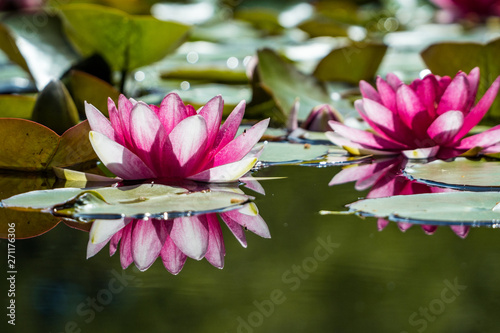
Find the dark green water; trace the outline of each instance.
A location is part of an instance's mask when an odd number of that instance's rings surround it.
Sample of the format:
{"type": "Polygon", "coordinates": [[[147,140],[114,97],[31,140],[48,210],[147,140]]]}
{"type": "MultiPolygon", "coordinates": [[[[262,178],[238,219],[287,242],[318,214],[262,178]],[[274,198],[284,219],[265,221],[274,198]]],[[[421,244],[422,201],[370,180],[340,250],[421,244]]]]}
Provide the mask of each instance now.
{"type": "MultiPolygon", "coordinates": [[[[426,235],[419,226],[414,226],[403,234],[392,221],[384,231],[377,231],[376,220],[349,216],[320,216],[318,210],[342,210],[343,206],[367,194],[354,190],[352,183],[330,188],[327,183],[341,168],[274,167],[259,171],[256,176],[284,176],[288,179],[261,181],[267,195],[257,195],[256,203],[271,232],[272,239],[263,239],[247,231],[248,248],[242,248],[227,228],[223,226],[226,250],[225,267],[219,271],[203,259],[200,263],[190,258],[179,275],[173,276],[166,271],[159,259],[146,272],[140,272],[132,265],[125,271],[121,269],[118,253],[110,258],[107,246],[93,258],[85,259],[88,234],[61,224],[41,237],[16,241],[16,327],[7,324],[7,302],[3,302],[2,332],[297,332],[499,332],[500,323],[496,316],[500,305],[500,248],[499,235],[496,229],[474,228],[464,240],[457,236],[447,227],[439,227],[434,235],[426,235]]],[[[7,241],[0,240],[1,270],[7,272],[7,241]]],[[[5,295],[9,289],[4,272],[0,292],[5,295]]]]}

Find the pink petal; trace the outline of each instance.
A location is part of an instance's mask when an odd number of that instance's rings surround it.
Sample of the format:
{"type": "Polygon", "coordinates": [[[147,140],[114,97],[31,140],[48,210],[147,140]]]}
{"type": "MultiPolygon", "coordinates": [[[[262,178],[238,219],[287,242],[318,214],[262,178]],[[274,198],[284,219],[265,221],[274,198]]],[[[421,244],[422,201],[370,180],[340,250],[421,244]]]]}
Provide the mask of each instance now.
{"type": "Polygon", "coordinates": [[[379,92],[382,101],[381,105],[382,104],[389,110],[394,113],[397,112],[396,97],[396,93],[394,89],[385,81],[381,78],[377,77],[376,83],[378,92],[379,92]]]}
{"type": "Polygon", "coordinates": [[[448,86],[444,92],[441,98],[438,106],[436,112],[439,116],[440,115],[450,110],[458,110],[464,112],[469,96],[469,84],[467,78],[464,73],[458,73],[448,86]]]}
{"type": "Polygon", "coordinates": [[[235,107],[222,126],[217,134],[214,144],[214,148],[217,152],[228,144],[232,140],[233,140],[237,132],[244,115],[245,109],[246,104],[244,100],[235,107]]]}
{"type": "Polygon", "coordinates": [[[245,248],[247,247],[247,243],[245,233],[243,227],[239,224],[226,215],[226,213],[221,213],[220,216],[232,233],[243,247],[245,248]]]}
{"type": "Polygon", "coordinates": [[[375,88],[364,80],[361,80],[359,84],[360,89],[361,93],[364,98],[369,99],[375,101],[382,104],[382,100],[379,94],[375,88]]]}
{"type": "Polygon", "coordinates": [[[416,139],[423,139],[425,136],[425,130],[428,126],[431,120],[427,112],[427,108],[422,103],[414,91],[406,85],[401,85],[397,92],[397,108],[402,121],[412,130],[417,137],[416,139]]]}
{"type": "Polygon", "coordinates": [[[172,274],[177,275],[182,269],[188,257],[178,248],[170,237],[168,237],[163,246],[160,253],[161,258],[164,265],[167,270],[172,274]]]}
{"type": "Polygon", "coordinates": [[[122,236],[123,232],[123,229],[121,229],[112,236],[110,240],[109,247],[110,256],[113,256],[118,248],[118,245],[122,236]]]}
{"type": "Polygon", "coordinates": [[[496,126],[478,134],[464,138],[459,143],[455,148],[458,149],[463,149],[467,150],[476,147],[487,147],[495,144],[500,141],[500,125],[496,126]]]}
{"type": "Polygon", "coordinates": [[[193,259],[200,260],[204,257],[208,247],[208,239],[209,235],[207,222],[205,216],[194,216],[190,217],[174,218],[172,229],[170,232],[170,236],[177,247],[185,254],[193,259]]]}
{"type": "Polygon", "coordinates": [[[462,127],[464,122],[464,114],[460,111],[447,111],[436,118],[432,123],[427,130],[427,133],[431,139],[439,145],[444,145],[452,140],[462,127]]]}
{"type": "Polygon", "coordinates": [[[159,255],[163,245],[162,241],[155,225],[156,223],[150,220],[137,220],[133,228],[131,241],[132,247],[132,253],[133,259],[137,267],[141,271],[145,271],[151,266],[159,255]]]}
{"type": "Polygon", "coordinates": [[[257,161],[257,158],[253,157],[243,158],[243,159],[239,161],[226,164],[211,168],[200,172],[194,175],[187,177],[187,179],[204,182],[216,182],[220,183],[237,181],[241,177],[251,170],[257,161]]]}
{"type": "Polygon", "coordinates": [[[103,242],[99,243],[92,243],[90,239],[87,245],[87,250],[86,259],[88,259],[92,257],[98,253],[101,249],[105,247],[111,237],[109,239],[103,242]]]}
{"type": "Polygon", "coordinates": [[[173,152],[184,176],[188,176],[195,167],[199,167],[198,162],[204,157],[203,154],[205,151],[207,136],[207,128],[205,120],[202,116],[196,115],[184,119],[172,130],[168,137],[171,143],[173,152]]]}
{"type": "Polygon", "coordinates": [[[134,220],[129,223],[122,229],[123,231],[122,238],[120,244],[120,260],[122,268],[125,269],[133,262],[132,249],[132,233],[133,225],[137,222],[134,220]]]}
{"type": "Polygon", "coordinates": [[[438,226],[434,225],[421,225],[421,227],[424,231],[426,234],[431,235],[435,232],[438,226]]]}
{"type": "Polygon", "coordinates": [[[470,228],[469,226],[459,225],[453,225],[449,227],[454,231],[454,233],[457,235],[462,238],[468,237],[467,236],[470,230],[470,228]]]}
{"type": "Polygon", "coordinates": [[[89,238],[92,243],[97,244],[108,240],[117,232],[126,226],[130,220],[129,219],[121,218],[123,219],[109,220],[98,219],[93,222],[91,229],[89,233],[89,238]]]}
{"type": "Polygon", "coordinates": [[[91,130],[98,132],[105,135],[111,140],[115,140],[115,131],[112,126],[109,120],[97,109],[92,105],[86,102],[85,103],[85,111],[91,130]]]}
{"type": "Polygon", "coordinates": [[[436,98],[437,94],[438,84],[437,80],[434,75],[427,75],[416,88],[416,92],[420,99],[422,103],[427,109],[428,114],[431,119],[434,119],[436,116],[436,98]]]}
{"type": "Polygon", "coordinates": [[[175,93],[169,93],[161,102],[159,111],[158,116],[165,130],[168,135],[173,129],[179,123],[184,119],[188,117],[188,112],[187,114],[186,108],[181,98],[175,93]]]}
{"type": "Polygon", "coordinates": [[[96,153],[109,170],[119,177],[126,179],[141,179],[156,178],[155,174],[139,157],[123,146],[111,140],[101,133],[90,131],[89,135],[92,146],[96,153]]]}
{"type": "Polygon", "coordinates": [[[148,165],[151,169],[156,171],[156,174],[161,174],[161,171],[163,164],[162,156],[167,139],[167,134],[163,126],[155,112],[149,108],[146,104],[140,102],[135,105],[132,111],[130,119],[131,121],[131,135],[132,141],[136,147],[135,151],[138,157],[148,165]]]}
{"type": "Polygon", "coordinates": [[[403,149],[407,148],[405,145],[392,142],[368,132],[346,126],[341,123],[332,120],[328,122],[331,128],[336,132],[346,138],[367,148],[378,149],[382,150],[393,149],[403,149]]]}
{"type": "Polygon", "coordinates": [[[107,105],[108,107],[108,112],[111,124],[115,132],[115,136],[114,140],[124,146],[128,147],[132,147],[131,142],[127,142],[125,136],[125,130],[122,124],[122,121],[120,117],[114,101],[108,97],[107,105]]]}
{"type": "Polygon", "coordinates": [[[205,104],[198,113],[206,120],[207,134],[207,138],[206,145],[207,149],[211,149],[218,133],[222,118],[223,108],[224,103],[222,97],[218,95],[205,104]]]}
{"type": "Polygon", "coordinates": [[[389,221],[385,219],[379,218],[377,221],[377,227],[378,231],[382,231],[389,223],[389,221]]]}
{"type": "Polygon", "coordinates": [[[396,75],[392,73],[388,73],[386,77],[386,80],[393,89],[395,91],[397,91],[400,86],[404,84],[403,83],[396,75]]]}
{"type": "MultiPolygon", "coordinates": [[[[135,103],[128,99],[124,95],[120,95],[118,102],[118,114],[121,124],[122,134],[125,141],[129,147],[132,147],[132,143],[130,135],[130,115],[135,103]]],[[[108,106],[109,108],[109,103],[108,106]]]]}
{"type": "Polygon", "coordinates": [[[209,233],[208,246],[205,256],[206,260],[215,267],[222,269],[224,265],[225,247],[221,228],[218,220],[216,214],[209,214],[205,217],[207,217],[209,233]]]}
{"type": "Polygon", "coordinates": [[[260,139],[264,133],[268,126],[270,118],[268,118],[259,122],[243,133],[230,142],[219,151],[214,157],[213,166],[217,166],[229,163],[238,161],[245,157],[260,139]]]}
{"type": "Polygon", "coordinates": [[[462,128],[456,135],[454,139],[455,142],[459,140],[467,134],[472,128],[478,124],[487,112],[491,106],[494,101],[499,89],[500,85],[500,77],[497,78],[483,96],[473,109],[466,115],[464,120],[464,124],[462,128]]]}
{"type": "Polygon", "coordinates": [[[399,228],[402,232],[404,232],[410,228],[413,224],[405,222],[401,222],[397,223],[399,228]]]}
{"type": "Polygon", "coordinates": [[[467,78],[469,85],[469,95],[468,100],[466,106],[466,110],[472,107],[473,103],[474,104],[478,88],[480,73],[479,67],[474,67],[470,72],[468,76],[467,74],[467,78]]]}
{"type": "Polygon", "coordinates": [[[257,215],[248,215],[243,213],[238,210],[234,210],[224,213],[224,220],[229,219],[239,224],[245,228],[264,238],[271,238],[271,236],[267,225],[260,215],[256,214],[257,215]]]}
{"type": "Polygon", "coordinates": [[[441,148],[441,147],[437,145],[431,147],[412,149],[414,150],[408,150],[402,151],[402,154],[409,159],[423,159],[423,160],[431,158],[437,155],[441,148]]]}

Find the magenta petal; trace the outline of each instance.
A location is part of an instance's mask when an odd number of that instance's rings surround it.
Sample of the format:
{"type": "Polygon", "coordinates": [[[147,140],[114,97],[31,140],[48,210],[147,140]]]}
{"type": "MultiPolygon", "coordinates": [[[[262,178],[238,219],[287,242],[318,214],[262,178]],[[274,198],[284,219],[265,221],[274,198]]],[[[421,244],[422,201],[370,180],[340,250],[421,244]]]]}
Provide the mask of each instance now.
{"type": "MultiPolygon", "coordinates": [[[[135,104],[133,103],[123,95],[120,94],[118,104],[118,117],[120,120],[122,132],[123,137],[126,143],[132,148],[132,142],[130,136],[130,114],[135,104]]],[[[108,102],[108,109],[109,107],[109,100],[108,102]]],[[[113,120],[112,121],[112,122],[115,127],[113,120]]],[[[111,114],[111,110],[110,111],[111,114]]]]}
{"type": "Polygon", "coordinates": [[[461,225],[453,225],[449,227],[454,231],[454,233],[457,235],[462,238],[465,238],[468,234],[470,230],[470,228],[469,226],[461,225]]]}
{"type": "Polygon", "coordinates": [[[171,132],[176,125],[188,116],[185,105],[180,97],[175,93],[168,93],[162,101],[160,105],[160,109],[158,115],[159,118],[164,127],[167,134],[171,132]]]}
{"type": "Polygon", "coordinates": [[[458,110],[464,112],[468,101],[469,95],[469,84],[467,78],[464,73],[458,73],[448,86],[444,92],[441,98],[438,106],[436,111],[438,115],[440,115],[450,110],[458,110]]]}
{"type": "Polygon", "coordinates": [[[381,99],[380,95],[374,87],[362,79],[359,84],[360,89],[361,93],[364,98],[369,99],[375,101],[379,103],[382,103],[382,99],[381,99]]]}
{"type": "Polygon", "coordinates": [[[90,239],[87,245],[87,251],[86,258],[88,259],[92,257],[97,254],[100,250],[105,247],[109,240],[108,238],[106,241],[99,243],[92,243],[90,239]]]}
{"type": "Polygon", "coordinates": [[[383,105],[392,112],[397,112],[396,97],[396,93],[394,89],[385,81],[382,78],[378,77],[376,81],[377,89],[380,95],[382,102],[383,105]]]}
{"type": "Polygon", "coordinates": [[[421,101],[414,91],[408,85],[401,85],[396,94],[397,96],[397,108],[402,121],[418,136],[416,139],[422,139],[426,129],[430,122],[430,118],[427,112],[427,108],[423,105],[421,101]]]}
{"type": "Polygon", "coordinates": [[[160,253],[161,258],[164,265],[167,270],[172,274],[177,275],[182,269],[188,257],[178,248],[170,237],[168,237],[164,244],[160,253]]]}
{"type": "Polygon", "coordinates": [[[401,222],[397,223],[399,228],[402,232],[404,232],[410,228],[413,224],[405,222],[401,222]]]}
{"type": "Polygon", "coordinates": [[[110,256],[113,256],[118,248],[118,245],[123,233],[123,230],[121,229],[112,236],[109,243],[109,248],[110,256]]]}
{"type": "Polygon", "coordinates": [[[234,210],[224,213],[225,218],[228,218],[239,224],[245,228],[264,238],[271,238],[271,236],[267,225],[260,215],[256,214],[257,215],[248,215],[243,213],[238,210],[234,210]]]}
{"type": "Polygon", "coordinates": [[[205,120],[202,116],[196,115],[182,120],[171,132],[168,137],[172,146],[172,150],[175,155],[180,167],[184,174],[184,176],[188,176],[195,167],[199,167],[198,162],[203,156],[205,150],[207,137],[207,128],[205,120]]]}
{"type": "Polygon", "coordinates": [[[115,140],[115,131],[112,125],[108,119],[97,109],[92,105],[86,102],[85,103],[85,111],[91,130],[98,132],[105,135],[111,140],[115,140]]]}
{"type": "Polygon", "coordinates": [[[444,145],[452,140],[462,127],[464,122],[464,114],[460,111],[447,111],[436,118],[427,130],[427,135],[439,145],[444,145]]]}
{"type": "Polygon", "coordinates": [[[227,145],[230,141],[234,139],[244,115],[245,109],[246,104],[244,100],[235,107],[222,126],[217,134],[214,144],[214,148],[216,152],[227,145]]]}
{"type": "Polygon", "coordinates": [[[403,149],[407,148],[407,146],[389,141],[381,137],[365,131],[349,127],[339,122],[335,121],[329,121],[329,124],[332,129],[343,137],[368,148],[384,150],[391,149],[403,149]]]}
{"type": "Polygon", "coordinates": [[[386,77],[386,80],[391,87],[392,87],[394,91],[397,91],[400,86],[404,84],[403,83],[396,75],[392,73],[388,73],[386,77]]]}
{"type": "Polygon", "coordinates": [[[460,149],[465,149],[467,150],[476,147],[487,147],[495,144],[500,141],[500,124],[494,127],[489,129],[488,130],[478,134],[464,138],[459,143],[455,148],[460,149]]]}
{"type": "Polygon", "coordinates": [[[433,119],[436,117],[436,100],[438,85],[435,75],[427,75],[420,83],[416,88],[416,92],[424,106],[426,106],[429,117],[433,119]]]}
{"type": "Polygon", "coordinates": [[[464,124],[462,128],[456,135],[454,141],[458,141],[463,137],[475,126],[479,123],[493,103],[498,92],[500,85],[500,77],[498,77],[492,84],[480,100],[472,110],[466,115],[464,120],[464,124]]]}
{"type": "Polygon", "coordinates": [[[431,235],[436,231],[438,226],[434,225],[421,225],[422,228],[426,234],[431,235]]]}
{"type": "Polygon", "coordinates": [[[468,100],[466,106],[467,110],[472,107],[473,103],[474,104],[478,88],[480,73],[479,67],[474,67],[470,72],[468,76],[467,74],[467,78],[469,85],[469,93],[468,100]]]}
{"type": "Polygon", "coordinates": [[[125,269],[133,262],[132,249],[132,232],[133,226],[137,221],[133,220],[125,226],[122,230],[123,234],[122,233],[122,238],[120,244],[120,260],[122,268],[125,269]]]}
{"type": "Polygon", "coordinates": [[[245,233],[243,227],[235,221],[230,217],[225,214],[227,213],[220,213],[220,216],[232,233],[244,248],[248,247],[247,246],[247,243],[245,233]]]}
{"type": "Polygon", "coordinates": [[[206,145],[207,149],[211,149],[218,133],[222,118],[223,108],[224,103],[222,97],[218,95],[206,103],[201,109],[199,113],[205,120],[207,128],[207,138],[206,145]]]}
{"type": "Polygon", "coordinates": [[[205,217],[201,216],[193,216],[191,217],[187,217],[177,218],[173,220],[173,224],[170,236],[177,247],[185,254],[193,259],[200,260],[204,257],[208,247],[208,239],[209,235],[207,222],[205,217]]]}
{"type": "Polygon", "coordinates": [[[378,231],[382,231],[389,223],[389,221],[385,219],[379,218],[377,221],[377,227],[378,231]]]}
{"type": "Polygon", "coordinates": [[[245,157],[260,139],[264,133],[268,126],[270,120],[269,118],[259,122],[243,133],[230,142],[215,155],[214,158],[213,166],[217,166],[238,161],[245,157]]]}
{"type": "Polygon", "coordinates": [[[161,171],[163,163],[162,157],[164,148],[167,140],[167,134],[163,126],[155,112],[145,104],[139,101],[133,109],[131,115],[131,137],[136,149],[135,152],[151,169],[156,171],[157,174],[161,174],[161,171]]]}
{"type": "Polygon", "coordinates": [[[160,239],[160,236],[156,229],[153,221],[149,220],[137,220],[132,232],[132,253],[133,259],[137,267],[140,271],[144,271],[151,266],[159,255],[163,244],[160,239]]]}
{"type": "Polygon", "coordinates": [[[109,170],[119,177],[126,179],[142,179],[155,178],[156,176],[154,172],[135,154],[123,146],[111,140],[101,133],[90,131],[89,135],[92,146],[96,153],[109,170]]]}
{"type": "Polygon", "coordinates": [[[208,214],[206,217],[208,222],[209,236],[208,243],[208,247],[205,255],[205,259],[211,264],[215,267],[222,269],[224,265],[225,247],[221,228],[218,220],[216,214],[208,214]]]}

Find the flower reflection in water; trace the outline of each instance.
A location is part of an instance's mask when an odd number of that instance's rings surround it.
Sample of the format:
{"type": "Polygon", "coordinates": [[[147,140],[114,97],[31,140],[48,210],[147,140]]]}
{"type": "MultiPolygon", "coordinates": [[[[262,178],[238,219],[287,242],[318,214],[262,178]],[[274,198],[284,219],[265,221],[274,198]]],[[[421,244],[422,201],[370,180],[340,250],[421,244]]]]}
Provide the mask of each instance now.
{"type": "MultiPolygon", "coordinates": [[[[345,168],[332,178],[329,184],[330,186],[342,184],[355,181],[355,190],[362,191],[371,188],[366,198],[376,198],[393,196],[398,195],[404,195],[428,193],[446,192],[453,190],[428,186],[409,179],[403,176],[401,171],[405,166],[408,160],[402,157],[377,159],[370,164],[359,165],[345,168]]],[[[455,225],[449,227],[460,237],[465,238],[470,230],[468,226],[455,225]]],[[[433,234],[438,227],[435,225],[421,225],[422,229],[428,234],[433,234]]],[[[387,226],[389,221],[385,219],[379,218],[377,222],[379,232],[387,226]]],[[[398,227],[403,232],[410,228],[413,224],[405,222],[398,222],[398,227]]]]}
{"type": "MultiPolygon", "coordinates": [[[[160,257],[166,269],[173,274],[178,274],[182,269],[188,257],[198,260],[205,259],[214,266],[222,269],[224,265],[225,248],[221,225],[217,214],[243,247],[247,246],[245,231],[249,230],[264,238],[271,238],[270,233],[267,225],[258,212],[257,206],[253,203],[248,203],[238,209],[217,213],[179,217],[167,220],[153,219],[146,220],[127,218],[116,220],[95,220],[90,231],[87,249],[87,259],[101,251],[109,243],[110,255],[114,255],[119,248],[121,265],[125,270],[133,261],[139,270],[145,271],[160,257]]],[[[250,183],[255,190],[255,181],[250,183]]],[[[232,191],[241,191],[236,188],[232,191]]]]}

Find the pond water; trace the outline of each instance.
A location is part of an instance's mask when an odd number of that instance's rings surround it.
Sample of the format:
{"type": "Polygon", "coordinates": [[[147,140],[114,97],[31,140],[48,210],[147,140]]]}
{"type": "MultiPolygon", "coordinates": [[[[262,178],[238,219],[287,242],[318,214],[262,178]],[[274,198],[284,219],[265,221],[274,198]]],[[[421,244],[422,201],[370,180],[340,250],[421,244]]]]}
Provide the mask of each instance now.
{"type": "MultiPolygon", "coordinates": [[[[317,168],[294,166],[277,166],[260,170],[253,176],[287,178],[261,181],[265,195],[245,190],[248,194],[255,195],[260,214],[269,226],[272,238],[267,240],[247,231],[248,248],[243,248],[226,227],[222,226],[226,249],[225,264],[221,271],[204,260],[198,262],[190,258],[176,277],[166,270],[159,259],[146,271],[141,272],[132,265],[125,270],[121,269],[119,254],[109,257],[108,246],[90,259],[86,259],[87,233],[60,224],[52,230],[38,237],[16,241],[16,278],[15,282],[16,326],[7,325],[5,315],[2,323],[11,331],[28,332],[168,332],[459,332],[498,332],[500,324],[496,318],[500,295],[500,289],[496,278],[499,274],[500,244],[497,240],[498,230],[490,228],[472,228],[466,238],[459,238],[449,227],[442,226],[429,236],[417,225],[402,233],[393,221],[382,231],[378,231],[375,218],[362,219],[353,215],[320,215],[319,210],[345,210],[344,205],[367,195],[367,191],[356,191],[352,183],[329,187],[328,183],[340,171],[340,167],[317,168]]],[[[7,256],[7,240],[0,240],[2,255],[7,256]]],[[[3,278],[2,293],[7,293],[9,285],[3,278]]],[[[3,272],[9,271],[4,258],[1,262],[3,272]]]]}

